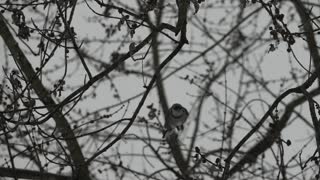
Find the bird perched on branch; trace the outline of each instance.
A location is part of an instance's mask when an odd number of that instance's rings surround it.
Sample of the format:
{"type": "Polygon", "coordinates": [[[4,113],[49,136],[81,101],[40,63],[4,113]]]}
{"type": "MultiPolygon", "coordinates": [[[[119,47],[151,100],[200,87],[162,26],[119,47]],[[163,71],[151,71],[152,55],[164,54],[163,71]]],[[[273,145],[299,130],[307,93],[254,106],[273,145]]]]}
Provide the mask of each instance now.
{"type": "Polygon", "coordinates": [[[163,138],[164,138],[169,134],[176,128],[179,130],[183,130],[183,125],[186,121],[188,117],[189,114],[187,110],[181,105],[177,103],[176,103],[172,105],[167,114],[165,120],[165,126],[164,124],[165,129],[163,133],[163,138]]]}

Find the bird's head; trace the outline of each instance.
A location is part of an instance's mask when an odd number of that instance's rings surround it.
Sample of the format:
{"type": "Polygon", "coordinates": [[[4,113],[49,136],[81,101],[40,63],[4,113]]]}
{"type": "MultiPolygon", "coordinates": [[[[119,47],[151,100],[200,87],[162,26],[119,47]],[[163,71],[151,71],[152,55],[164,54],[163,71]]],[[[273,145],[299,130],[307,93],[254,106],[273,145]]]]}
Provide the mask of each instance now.
{"type": "Polygon", "coordinates": [[[175,105],[174,103],[170,109],[171,111],[171,115],[174,117],[179,118],[186,115],[187,113],[187,112],[184,107],[183,107],[179,104],[176,103],[175,105]]]}

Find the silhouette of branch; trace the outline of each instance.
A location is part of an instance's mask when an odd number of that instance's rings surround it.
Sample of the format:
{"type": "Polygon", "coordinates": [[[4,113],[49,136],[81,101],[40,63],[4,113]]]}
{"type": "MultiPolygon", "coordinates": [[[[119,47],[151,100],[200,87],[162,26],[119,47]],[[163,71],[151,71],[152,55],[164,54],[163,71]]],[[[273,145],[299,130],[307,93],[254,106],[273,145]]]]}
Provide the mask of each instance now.
{"type": "Polygon", "coordinates": [[[0,13],[0,34],[7,46],[11,53],[14,60],[23,73],[26,79],[31,82],[31,86],[35,91],[38,96],[45,106],[46,105],[49,112],[53,112],[52,116],[55,121],[58,128],[62,133],[63,136],[68,139],[66,140],[69,152],[70,152],[74,167],[76,168],[76,171],[79,176],[79,179],[90,179],[88,175],[89,175],[88,170],[86,166],[84,166],[84,157],[78,142],[74,137],[74,134],[66,118],[61,111],[57,111],[57,110],[53,108],[56,104],[46,89],[37,76],[35,71],[34,71],[32,66],[23,52],[20,48],[18,44],[13,37],[4,20],[4,17],[0,13]]]}
{"type": "Polygon", "coordinates": [[[8,168],[0,167],[0,177],[12,177],[27,179],[34,179],[32,180],[41,179],[60,180],[71,180],[74,178],[70,177],[46,172],[42,172],[30,170],[21,169],[17,168],[14,170],[10,168],[8,168]]]}

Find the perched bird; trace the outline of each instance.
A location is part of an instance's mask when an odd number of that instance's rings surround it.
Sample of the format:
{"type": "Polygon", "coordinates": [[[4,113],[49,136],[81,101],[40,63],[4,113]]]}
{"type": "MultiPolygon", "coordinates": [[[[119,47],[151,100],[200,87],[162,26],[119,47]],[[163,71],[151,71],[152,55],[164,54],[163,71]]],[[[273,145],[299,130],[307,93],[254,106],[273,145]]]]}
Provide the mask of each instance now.
{"type": "Polygon", "coordinates": [[[186,121],[189,114],[187,110],[181,105],[177,103],[174,103],[169,110],[167,115],[166,116],[165,123],[164,128],[165,126],[165,130],[163,133],[163,139],[167,134],[167,133],[175,129],[176,128],[179,130],[183,130],[183,125],[186,121]]]}

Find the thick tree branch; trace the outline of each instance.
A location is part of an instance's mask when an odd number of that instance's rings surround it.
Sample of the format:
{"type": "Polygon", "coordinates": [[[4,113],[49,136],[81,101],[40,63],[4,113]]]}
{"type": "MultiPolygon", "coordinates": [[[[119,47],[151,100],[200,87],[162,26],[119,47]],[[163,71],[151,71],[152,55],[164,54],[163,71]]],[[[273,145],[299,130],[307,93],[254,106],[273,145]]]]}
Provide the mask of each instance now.
{"type": "Polygon", "coordinates": [[[13,170],[14,169],[8,168],[0,167],[0,177],[13,177],[27,179],[34,179],[32,180],[41,179],[60,180],[71,180],[74,178],[68,176],[53,174],[54,173],[41,172],[30,170],[21,169],[17,169],[13,170]]]}
{"type": "Polygon", "coordinates": [[[73,163],[73,165],[76,169],[76,174],[79,175],[79,179],[89,179],[89,172],[87,168],[84,163],[84,157],[81,150],[80,146],[76,139],[74,138],[74,134],[67,120],[60,110],[58,111],[53,108],[57,105],[56,104],[51,96],[47,90],[41,82],[37,76],[32,66],[14,38],[10,32],[8,27],[4,20],[4,18],[0,13],[0,34],[11,53],[13,58],[25,77],[31,84],[31,86],[35,91],[42,103],[47,106],[48,112],[55,111],[52,116],[56,123],[57,128],[62,132],[62,136],[66,139],[67,146],[71,156],[73,163]]]}
{"type": "MultiPolygon", "coordinates": [[[[301,22],[303,25],[304,32],[306,32],[306,43],[307,41],[309,51],[312,58],[313,62],[315,68],[319,66],[320,62],[320,57],[317,44],[315,39],[314,32],[312,25],[312,21],[309,16],[308,11],[300,0],[292,0],[292,2],[296,8],[301,20],[301,22]]],[[[320,85],[320,73],[318,76],[318,85],[320,85]]]]}
{"type": "Polygon", "coordinates": [[[232,151],[226,159],[225,161],[226,163],[222,178],[225,180],[226,179],[230,176],[229,167],[230,169],[230,163],[232,159],[237,152],[244,144],[264,123],[278,105],[282,100],[290,94],[295,93],[299,93],[299,94],[303,93],[301,88],[307,89],[312,85],[317,78],[319,73],[320,67],[320,65],[311,76],[301,85],[294,88],[289,89],[283,93],[276,99],[268,110],[254,128],[251,129],[241,140],[232,151]]]}
{"type": "MultiPolygon", "coordinates": [[[[280,134],[282,131],[286,126],[295,108],[303,103],[307,100],[305,96],[302,96],[294,100],[286,106],[284,113],[277,123],[274,127],[269,129],[267,133],[265,134],[264,138],[257,143],[256,143],[254,147],[250,148],[237,164],[234,165],[230,170],[230,176],[237,172],[241,171],[241,168],[245,166],[244,165],[252,163],[256,161],[259,155],[263,153],[271,147],[276,141],[280,136],[280,134]]],[[[320,91],[316,90],[314,90],[309,93],[311,97],[314,97],[320,94],[320,91]]]]}

